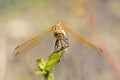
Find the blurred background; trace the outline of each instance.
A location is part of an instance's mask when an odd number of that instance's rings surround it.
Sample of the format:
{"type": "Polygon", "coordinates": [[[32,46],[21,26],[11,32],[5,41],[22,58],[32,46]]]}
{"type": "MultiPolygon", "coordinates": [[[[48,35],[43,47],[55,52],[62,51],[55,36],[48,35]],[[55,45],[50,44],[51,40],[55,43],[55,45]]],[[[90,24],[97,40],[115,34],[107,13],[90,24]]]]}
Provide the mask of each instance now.
{"type": "MultiPolygon", "coordinates": [[[[22,42],[37,34],[46,29],[54,25],[55,25],[58,20],[63,24],[69,27],[70,29],[86,38],[92,42],[96,44],[97,44],[97,41],[95,40],[91,30],[81,10],[81,3],[78,2],[83,0],[0,0],[0,80],[42,80],[42,76],[35,75],[31,68],[27,67],[32,65],[32,63],[31,63],[27,65],[26,64],[24,60],[19,62],[14,61],[13,56],[13,52],[16,46],[22,42]]],[[[108,49],[110,53],[115,60],[116,65],[117,63],[118,70],[120,70],[120,19],[120,0],[85,0],[85,7],[89,14],[90,14],[94,21],[97,26],[97,30],[108,49]]],[[[88,53],[86,57],[78,57],[80,56],[76,47],[72,47],[73,51],[76,50],[76,54],[65,54],[64,58],[63,59],[59,65],[57,65],[61,67],[55,68],[54,74],[55,72],[55,79],[58,80],[116,80],[115,76],[109,65],[109,63],[105,60],[101,58],[93,56],[91,57],[90,58],[88,53]],[[73,65],[77,65],[73,67],[72,68],[73,65]],[[67,60],[67,62],[63,61],[67,60]],[[77,64],[80,63],[80,65],[77,64]],[[62,65],[64,64],[65,66],[62,65]]],[[[38,54],[46,57],[49,55],[42,53],[38,54]]],[[[75,46],[77,44],[76,40],[74,44],[74,41],[71,46],[75,46]]],[[[44,49],[47,45],[46,46],[42,46],[44,49]]],[[[32,53],[38,53],[36,52],[32,51],[34,52],[32,53]]],[[[54,42],[53,40],[52,47],[54,42]]],[[[41,45],[45,45],[43,44],[41,43],[41,45]]],[[[46,43],[45,40],[44,43],[46,43]]],[[[22,60],[22,58],[19,59],[22,60]]],[[[49,47],[48,50],[50,49],[49,47]]],[[[54,49],[50,50],[51,51],[54,49]]]]}

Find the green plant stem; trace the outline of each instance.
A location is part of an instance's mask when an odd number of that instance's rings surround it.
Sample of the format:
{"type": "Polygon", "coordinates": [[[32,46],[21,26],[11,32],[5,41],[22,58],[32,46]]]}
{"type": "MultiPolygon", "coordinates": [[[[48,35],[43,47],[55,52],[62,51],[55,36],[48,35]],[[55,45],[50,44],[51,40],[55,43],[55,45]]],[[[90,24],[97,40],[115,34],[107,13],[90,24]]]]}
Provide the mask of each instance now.
{"type": "Polygon", "coordinates": [[[49,80],[49,76],[44,76],[44,80],[49,80]]]}
{"type": "Polygon", "coordinates": [[[45,75],[44,76],[44,80],[51,80],[49,79],[50,77],[50,72],[49,72],[45,75]]]}

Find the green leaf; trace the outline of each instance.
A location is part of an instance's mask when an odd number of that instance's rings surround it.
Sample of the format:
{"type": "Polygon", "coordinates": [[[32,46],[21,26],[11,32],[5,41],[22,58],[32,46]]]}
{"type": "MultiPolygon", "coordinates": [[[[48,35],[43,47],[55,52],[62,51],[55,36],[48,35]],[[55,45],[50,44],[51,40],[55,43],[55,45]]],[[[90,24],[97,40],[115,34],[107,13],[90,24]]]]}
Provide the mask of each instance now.
{"type": "Polygon", "coordinates": [[[38,65],[39,68],[43,70],[44,70],[44,69],[46,65],[46,64],[42,58],[41,59],[37,59],[36,61],[38,65]]]}
{"type": "Polygon", "coordinates": [[[50,80],[54,80],[54,75],[52,74],[50,74],[49,78],[50,80]]]}
{"type": "Polygon", "coordinates": [[[36,71],[35,74],[40,75],[44,75],[48,72],[44,71],[36,71]]]}
{"type": "Polygon", "coordinates": [[[51,71],[53,68],[60,60],[65,51],[63,50],[58,51],[60,52],[53,52],[49,57],[48,61],[47,62],[44,70],[47,71],[51,71]]]}

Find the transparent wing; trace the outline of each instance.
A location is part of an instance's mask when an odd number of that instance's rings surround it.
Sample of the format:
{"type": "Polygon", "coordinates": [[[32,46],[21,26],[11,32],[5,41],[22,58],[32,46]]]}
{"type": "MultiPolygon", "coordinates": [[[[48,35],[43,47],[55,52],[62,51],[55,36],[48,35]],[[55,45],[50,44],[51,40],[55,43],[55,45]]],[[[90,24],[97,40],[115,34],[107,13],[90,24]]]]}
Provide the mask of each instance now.
{"type": "Polygon", "coordinates": [[[98,54],[103,55],[101,53],[103,52],[101,48],[98,47],[89,41],[78,34],[69,29],[68,27],[64,26],[66,31],[67,32],[68,32],[75,38],[85,44],[86,44],[92,48],[97,51],[98,54]]]}
{"type": "Polygon", "coordinates": [[[26,51],[30,49],[31,47],[35,46],[41,42],[42,40],[52,32],[52,27],[50,27],[50,28],[44,31],[30,39],[24,42],[16,47],[13,54],[16,56],[20,54],[22,54],[26,51]]]}

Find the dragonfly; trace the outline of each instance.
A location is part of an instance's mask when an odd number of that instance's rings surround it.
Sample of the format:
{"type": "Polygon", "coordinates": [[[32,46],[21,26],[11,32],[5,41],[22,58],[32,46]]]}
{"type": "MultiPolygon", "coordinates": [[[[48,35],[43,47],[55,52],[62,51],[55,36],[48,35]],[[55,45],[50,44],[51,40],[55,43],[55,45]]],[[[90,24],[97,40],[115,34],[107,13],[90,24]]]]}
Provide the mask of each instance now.
{"type": "Polygon", "coordinates": [[[22,54],[26,51],[30,49],[31,47],[35,46],[41,42],[45,37],[52,33],[53,33],[53,34],[56,39],[55,45],[54,46],[54,50],[57,51],[61,48],[65,48],[69,47],[70,44],[69,43],[67,38],[65,37],[67,36],[66,33],[68,33],[74,37],[74,38],[90,47],[91,48],[92,48],[96,51],[97,51],[98,54],[102,54],[102,49],[97,46],[88,40],[84,38],[80,35],[76,33],[70,29],[66,26],[64,26],[59,20],[55,25],[47,29],[40,33],[28,40],[22,43],[16,47],[13,54],[16,56],[20,54],[22,54]]]}

